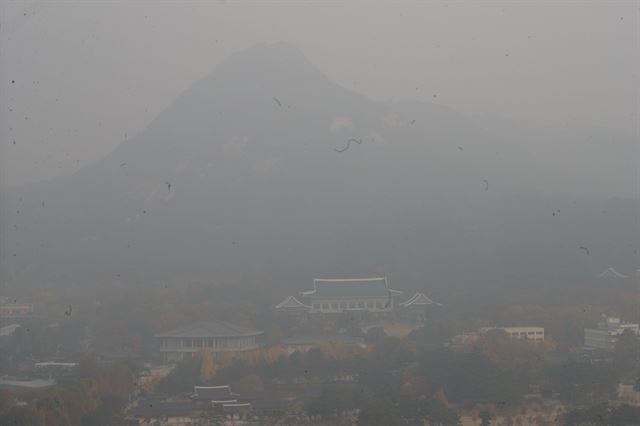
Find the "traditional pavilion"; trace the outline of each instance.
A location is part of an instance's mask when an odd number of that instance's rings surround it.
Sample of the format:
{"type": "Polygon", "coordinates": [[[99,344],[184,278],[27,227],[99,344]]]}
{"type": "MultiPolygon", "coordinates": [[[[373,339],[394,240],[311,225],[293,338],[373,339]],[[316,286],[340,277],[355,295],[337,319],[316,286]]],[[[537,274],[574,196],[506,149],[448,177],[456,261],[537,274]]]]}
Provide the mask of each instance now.
{"type": "Polygon", "coordinates": [[[403,292],[390,289],[386,277],[375,277],[373,278],[341,279],[314,279],[314,290],[303,292],[302,296],[309,299],[310,313],[338,313],[346,311],[381,312],[391,312],[394,307],[394,297],[403,292]]]}
{"type": "Polygon", "coordinates": [[[441,304],[432,301],[429,297],[422,293],[416,293],[415,295],[406,301],[398,304],[399,306],[406,315],[411,319],[418,321],[426,321],[426,310],[429,306],[434,305],[441,306],[441,304]]]}
{"type": "Polygon", "coordinates": [[[597,276],[600,278],[609,279],[623,279],[628,278],[628,276],[620,273],[612,267],[610,267],[597,276]]]}
{"type": "Polygon", "coordinates": [[[195,323],[180,328],[156,335],[160,342],[160,350],[164,362],[175,362],[204,350],[214,353],[229,352],[240,352],[253,350],[259,348],[255,338],[263,332],[221,321],[213,320],[195,323]]]}
{"type": "Polygon", "coordinates": [[[302,316],[306,316],[312,307],[301,302],[293,296],[289,296],[283,301],[275,306],[276,311],[281,314],[295,316],[295,317],[302,316]]]}

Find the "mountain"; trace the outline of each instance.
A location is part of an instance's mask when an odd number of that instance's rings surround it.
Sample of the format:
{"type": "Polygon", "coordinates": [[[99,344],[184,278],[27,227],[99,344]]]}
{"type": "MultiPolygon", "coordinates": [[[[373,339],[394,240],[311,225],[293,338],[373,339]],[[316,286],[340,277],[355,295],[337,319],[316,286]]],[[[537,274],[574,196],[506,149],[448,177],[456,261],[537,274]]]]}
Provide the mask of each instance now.
{"type": "Polygon", "coordinates": [[[209,281],[240,285],[251,281],[284,292],[303,290],[314,277],[368,275],[381,272],[392,275],[396,287],[411,289],[453,286],[479,286],[490,283],[527,283],[539,280],[580,280],[611,264],[621,271],[636,270],[638,230],[634,225],[638,203],[625,197],[635,172],[633,139],[621,137],[612,148],[608,133],[570,132],[490,119],[477,121],[437,104],[413,102],[379,103],[343,88],[328,79],[294,47],[281,43],[257,46],[231,56],[212,73],[184,92],[138,136],[123,143],[104,159],[71,175],[6,191],[1,196],[2,229],[1,273],[5,286],[95,282],[152,283],[209,281]],[[579,247],[589,244],[592,253],[587,257],[579,247]]]}

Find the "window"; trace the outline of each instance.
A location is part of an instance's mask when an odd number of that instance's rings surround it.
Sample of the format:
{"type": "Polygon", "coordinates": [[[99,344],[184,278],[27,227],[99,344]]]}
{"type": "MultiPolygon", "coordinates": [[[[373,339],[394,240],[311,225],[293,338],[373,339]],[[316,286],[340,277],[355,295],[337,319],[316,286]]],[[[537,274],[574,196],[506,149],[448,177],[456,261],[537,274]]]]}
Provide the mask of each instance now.
{"type": "Polygon", "coordinates": [[[372,309],[374,306],[373,302],[367,302],[366,306],[368,307],[366,308],[372,309]]]}
{"type": "Polygon", "coordinates": [[[358,308],[363,309],[365,307],[365,303],[363,302],[359,302],[358,304],[358,308]]]}
{"type": "Polygon", "coordinates": [[[336,303],[332,303],[331,306],[332,310],[338,310],[338,304],[336,303]]]}
{"type": "Polygon", "coordinates": [[[329,308],[329,304],[325,303],[322,304],[322,309],[324,310],[328,310],[329,308]]]}
{"type": "Polygon", "coordinates": [[[343,310],[347,309],[347,303],[340,303],[340,308],[343,310]]]}
{"type": "Polygon", "coordinates": [[[356,307],[356,303],[354,302],[350,302],[349,304],[349,308],[351,309],[355,309],[356,307]]]}

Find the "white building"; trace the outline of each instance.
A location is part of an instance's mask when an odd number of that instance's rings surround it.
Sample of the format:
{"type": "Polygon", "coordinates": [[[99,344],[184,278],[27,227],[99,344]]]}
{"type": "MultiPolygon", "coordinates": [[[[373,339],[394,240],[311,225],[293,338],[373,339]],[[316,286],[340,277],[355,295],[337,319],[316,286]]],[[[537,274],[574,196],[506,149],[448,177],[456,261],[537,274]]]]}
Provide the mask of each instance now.
{"type": "Polygon", "coordinates": [[[482,335],[492,330],[501,330],[505,332],[509,338],[516,339],[528,340],[536,342],[543,342],[545,338],[544,327],[526,326],[524,327],[490,327],[482,328],[479,330],[482,335]]]}
{"type": "Polygon", "coordinates": [[[597,328],[593,329],[584,329],[584,346],[589,348],[609,350],[613,350],[620,335],[628,330],[634,333],[636,336],[640,334],[640,328],[638,324],[623,322],[618,317],[606,317],[605,321],[598,323],[597,328]]]}
{"type": "Polygon", "coordinates": [[[199,352],[205,350],[213,353],[250,351],[259,348],[255,338],[263,333],[262,332],[222,321],[214,320],[192,324],[167,332],[156,335],[160,343],[160,350],[164,362],[175,362],[187,357],[193,356],[199,352]]]}

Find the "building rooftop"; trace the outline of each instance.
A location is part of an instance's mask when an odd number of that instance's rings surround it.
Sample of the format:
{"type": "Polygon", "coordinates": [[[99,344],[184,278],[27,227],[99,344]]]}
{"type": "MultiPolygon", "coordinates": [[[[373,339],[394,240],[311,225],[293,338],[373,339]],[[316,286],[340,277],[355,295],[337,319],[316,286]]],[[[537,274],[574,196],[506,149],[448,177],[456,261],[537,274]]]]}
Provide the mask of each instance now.
{"type": "Polygon", "coordinates": [[[306,305],[299,301],[299,300],[292,296],[288,296],[286,299],[275,307],[277,309],[311,309],[311,306],[306,305]]]}
{"type": "Polygon", "coordinates": [[[422,293],[417,293],[408,300],[399,304],[399,306],[403,307],[418,306],[424,306],[433,304],[437,304],[428,297],[422,293]]]}
{"type": "Polygon", "coordinates": [[[39,379],[21,380],[9,377],[0,379],[0,389],[15,389],[34,390],[41,389],[53,386],[56,384],[56,381],[52,379],[39,379]]]}
{"type": "Polygon", "coordinates": [[[251,411],[252,406],[251,403],[230,403],[228,404],[222,404],[222,409],[225,414],[245,413],[249,411],[251,411]]]}
{"type": "Polygon", "coordinates": [[[260,331],[218,320],[212,320],[210,321],[204,321],[191,324],[166,332],[155,335],[160,338],[167,337],[174,337],[178,338],[187,337],[238,337],[255,336],[263,333],[260,331]]]}
{"type": "Polygon", "coordinates": [[[389,289],[386,277],[376,277],[372,278],[346,279],[314,279],[314,290],[301,293],[305,296],[320,298],[351,298],[374,297],[378,298],[385,297],[390,297],[403,293],[397,290],[389,289]]]}
{"type": "Polygon", "coordinates": [[[234,400],[237,394],[232,393],[228,385],[224,385],[220,386],[194,386],[194,393],[192,396],[193,399],[203,400],[218,401],[225,401],[234,400]]]}
{"type": "Polygon", "coordinates": [[[0,328],[0,336],[11,336],[17,329],[21,327],[21,325],[19,324],[10,324],[0,328]]]}
{"type": "Polygon", "coordinates": [[[620,273],[613,268],[611,267],[609,268],[608,268],[604,271],[597,277],[602,278],[611,278],[620,279],[627,278],[629,277],[625,275],[620,273]]]}

